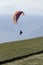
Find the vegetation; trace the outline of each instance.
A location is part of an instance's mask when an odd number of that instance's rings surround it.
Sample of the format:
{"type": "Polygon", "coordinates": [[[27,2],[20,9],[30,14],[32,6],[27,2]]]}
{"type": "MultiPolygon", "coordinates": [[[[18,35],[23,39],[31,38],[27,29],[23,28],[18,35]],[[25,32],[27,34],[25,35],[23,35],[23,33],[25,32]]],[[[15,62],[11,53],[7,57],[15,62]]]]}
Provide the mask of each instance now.
{"type": "Polygon", "coordinates": [[[5,65],[43,65],[43,54],[39,54],[39,55],[32,56],[27,58],[24,58],[24,59],[13,62],[4,64],[5,65]]]}
{"type": "MultiPolygon", "coordinates": [[[[27,40],[17,41],[13,42],[9,42],[0,44],[0,61],[2,61],[14,58],[20,56],[25,55],[39,51],[43,50],[43,37],[38,37],[40,38],[35,38],[27,40]]],[[[28,62],[27,60],[25,64],[25,60],[23,63],[24,64],[19,64],[22,65],[26,65],[27,61],[28,62]]],[[[29,62],[32,62],[34,60],[35,61],[34,59],[29,62]]],[[[43,63],[42,61],[39,62],[42,62],[43,63]]],[[[13,63],[12,65],[14,65],[13,63]]],[[[28,63],[27,65],[29,65],[28,63]]],[[[31,63],[30,65],[32,65],[31,63]]],[[[37,63],[36,65],[38,65],[37,63]]],[[[36,60],[37,62],[37,59],[36,60]]],[[[38,59],[38,61],[39,61],[39,60],[38,59]]],[[[15,65],[16,65],[16,64],[15,63],[15,65]]],[[[34,64],[33,63],[33,65],[34,65],[34,64]]],[[[39,63],[39,65],[40,65],[40,64],[39,63]]]]}

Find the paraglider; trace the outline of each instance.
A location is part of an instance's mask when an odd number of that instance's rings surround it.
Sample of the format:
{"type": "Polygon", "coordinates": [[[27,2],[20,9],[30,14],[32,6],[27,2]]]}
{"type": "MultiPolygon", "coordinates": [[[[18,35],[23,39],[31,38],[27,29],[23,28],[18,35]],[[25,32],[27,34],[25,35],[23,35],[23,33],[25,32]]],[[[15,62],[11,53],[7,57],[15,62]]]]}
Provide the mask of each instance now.
{"type": "MultiPolygon", "coordinates": [[[[13,15],[13,20],[14,24],[17,24],[18,20],[21,15],[22,15],[23,17],[24,13],[23,11],[16,11],[13,15]]],[[[23,33],[20,29],[20,33],[19,34],[21,35],[23,33]]]]}
{"type": "Polygon", "coordinates": [[[23,33],[20,29],[20,33],[19,34],[21,35],[23,33]]]}
{"type": "Polygon", "coordinates": [[[23,17],[24,13],[23,11],[16,11],[13,16],[13,22],[16,24],[18,20],[21,15],[22,15],[23,17]]]}

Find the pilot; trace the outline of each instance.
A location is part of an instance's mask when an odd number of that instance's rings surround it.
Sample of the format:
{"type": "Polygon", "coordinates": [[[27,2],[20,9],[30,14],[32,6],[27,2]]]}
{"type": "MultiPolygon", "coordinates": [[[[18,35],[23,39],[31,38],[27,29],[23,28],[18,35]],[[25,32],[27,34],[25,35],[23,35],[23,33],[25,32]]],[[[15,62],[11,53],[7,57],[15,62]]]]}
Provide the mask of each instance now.
{"type": "Polygon", "coordinates": [[[20,33],[19,34],[21,35],[23,33],[20,29],[20,33]]]}

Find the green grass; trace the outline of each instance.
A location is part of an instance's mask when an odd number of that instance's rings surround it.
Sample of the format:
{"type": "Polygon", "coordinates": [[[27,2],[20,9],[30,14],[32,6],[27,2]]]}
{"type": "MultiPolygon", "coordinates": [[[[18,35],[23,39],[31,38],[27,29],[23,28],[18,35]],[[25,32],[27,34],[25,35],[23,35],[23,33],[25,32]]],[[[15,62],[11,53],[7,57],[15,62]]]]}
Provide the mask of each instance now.
{"type": "MultiPolygon", "coordinates": [[[[9,42],[2,44],[0,44],[0,61],[2,61],[6,59],[9,59],[14,58],[18,56],[29,54],[35,52],[43,50],[43,37],[38,37],[40,38],[35,38],[27,40],[20,41],[14,42],[9,42]]],[[[24,63],[24,65],[25,65],[25,64],[24,63]]]]}

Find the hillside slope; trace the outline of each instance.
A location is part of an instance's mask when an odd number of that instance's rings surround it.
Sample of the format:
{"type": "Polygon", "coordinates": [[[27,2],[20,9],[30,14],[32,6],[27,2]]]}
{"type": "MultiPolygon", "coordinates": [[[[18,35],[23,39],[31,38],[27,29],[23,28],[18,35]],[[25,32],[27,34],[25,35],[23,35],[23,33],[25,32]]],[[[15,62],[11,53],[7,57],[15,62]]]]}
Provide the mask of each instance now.
{"type": "Polygon", "coordinates": [[[41,51],[42,49],[43,51],[43,37],[38,37],[40,38],[35,38],[27,40],[20,41],[14,42],[9,42],[1,44],[0,45],[0,61],[2,61],[14,58],[20,56],[29,54],[41,51]]]}
{"type": "Polygon", "coordinates": [[[36,55],[29,57],[19,60],[8,63],[4,64],[7,65],[43,65],[43,54],[38,54],[40,55],[36,55]],[[39,63],[39,61],[40,61],[40,62],[39,63]]]}

